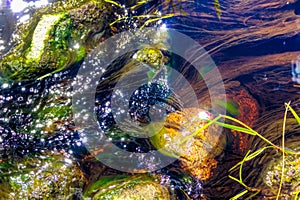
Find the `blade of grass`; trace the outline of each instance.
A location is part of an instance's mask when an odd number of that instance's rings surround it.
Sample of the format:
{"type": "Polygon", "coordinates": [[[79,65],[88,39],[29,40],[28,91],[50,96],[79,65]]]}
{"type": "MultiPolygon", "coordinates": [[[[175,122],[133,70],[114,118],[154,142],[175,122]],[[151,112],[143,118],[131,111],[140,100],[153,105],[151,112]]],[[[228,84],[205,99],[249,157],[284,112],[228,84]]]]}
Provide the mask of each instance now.
{"type": "Polygon", "coordinates": [[[221,12],[222,14],[221,7],[219,1],[220,0],[214,0],[214,6],[217,16],[220,21],[221,17],[221,12]]]}
{"type": "Polygon", "coordinates": [[[296,190],[298,191],[291,192],[291,195],[295,195],[293,200],[298,200],[298,195],[299,197],[300,190],[296,190]]]}
{"type": "Polygon", "coordinates": [[[143,5],[149,2],[150,1],[144,0],[145,1],[140,1],[136,3],[137,4],[131,7],[130,6],[130,10],[134,10],[138,7],[143,5]]]}
{"type": "Polygon", "coordinates": [[[246,190],[242,191],[242,192],[238,194],[233,197],[230,198],[230,200],[236,200],[244,195],[250,191],[247,190],[246,190]]]}
{"type": "Polygon", "coordinates": [[[250,188],[246,185],[244,185],[246,184],[242,182],[238,179],[230,175],[228,175],[229,178],[237,182],[241,185],[245,187],[246,188],[250,188]]]}
{"type": "Polygon", "coordinates": [[[250,153],[250,149],[246,154],[241,163],[239,170],[239,179],[242,183],[243,182],[242,177],[242,168],[245,161],[245,160],[249,154],[250,153]]]}
{"type": "Polygon", "coordinates": [[[175,14],[168,14],[164,16],[158,17],[151,19],[148,20],[139,28],[142,29],[147,25],[150,23],[164,19],[169,18],[176,16],[175,14]]]}
{"type": "Polygon", "coordinates": [[[298,114],[297,116],[297,114],[293,108],[291,107],[289,103],[285,103],[285,106],[290,110],[294,117],[297,121],[300,126],[300,118],[298,114]]]}
{"type": "MultiPolygon", "coordinates": [[[[259,149],[256,151],[250,154],[246,157],[245,162],[250,160],[261,154],[264,150],[271,148],[275,148],[272,146],[268,146],[264,147],[260,149],[259,149]]],[[[229,172],[236,168],[238,166],[242,164],[243,162],[241,161],[235,165],[231,168],[230,168],[229,172]]]]}
{"type": "Polygon", "coordinates": [[[110,3],[119,7],[119,8],[123,8],[118,2],[111,0],[104,0],[105,2],[110,3]]]}
{"type": "Polygon", "coordinates": [[[237,123],[250,130],[254,133],[258,134],[258,133],[244,123],[239,120],[229,116],[224,115],[220,115],[226,119],[228,119],[237,123]]]}
{"type": "Polygon", "coordinates": [[[277,146],[267,139],[261,135],[257,132],[252,129],[248,126],[239,120],[229,116],[221,115],[223,118],[228,119],[237,123],[243,126],[248,129],[252,132],[256,134],[255,135],[259,137],[267,143],[274,147],[276,149],[280,151],[283,151],[281,147],[277,146]]]}
{"type": "Polygon", "coordinates": [[[282,166],[280,182],[277,195],[276,198],[276,200],[278,200],[279,199],[282,188],[284,174],[285,160],[285,150],[284,152],[285,146],[285,129],[286,125],[287,113],[289,109],[290,102],[286,104],[285,103],[286,107],[284,115],[282,131],[282,150],[283,148],[282,155],[282,166]]]}
{"type": "Polygon", "coordinates": [[[259,191],[257,191],[245,199],[246,200],[250,200],[255,196],[260,193],[260,189],[259,191]]]}
{"type": "Polygon", "coordinates": [[[190,135],[189,135],[182,140],[182,142],[178,143],[181,145],[185,143],[186,141],[195,136],[202,131],[207,128],[212,124],[214,123],[221,118],[221,115],[218,116],[214,119],[209,122],[199,129],[195,131],[195,132],[190,135]]]}
{"type": "Polygon", "coordinates": [[[257,188],[252,188],[248,186],[243,182],[236,178],[230,175],[228,175],[229,178],[237,182],[244,187],[249,191],[254,192],[260,192],[261,190],[257,188]]]}
{"type": "Polygon", "coordinates": [[[254,152],[247,157],[247,161],[252,159],[259,155],[260,154],[265,150],[271,148],[275,148],[272,146],[268,146],[264,147],[254,152]]]}
{"type": "MultiPolygon", "coordinates": [[[[223,118],[228,119],[237,123],[245,127],[245,128],[233,125],[220,122],[213,120],[213,121],[213,123],[226,128],[230,128],[229,129],[241,132],[255,136],[257,136],[259,137],[274,148],[282,152],[283,152],[283,149],[280,147],[274,144],[266,138],[262,136],[262,135],[255,131],[245,124],[239,120],[231,117],[230,116],[220,115],[223,118]]],[[[293,152],[295,151],[284,149],[285,153],[291,154],[298,155],[300,154],[300,152],[293,152]]],[[[210,122],[212,121],[212,120],[206,120],[210,122]]],[[[295,116],[299,116],[296,114],[295,112],[295,116]]]]}
{"type": "MultiPolygon", "coordinates": [[[[214,122],[214,124],[221,126],[225,128],[226,128],[237,131],[245,133],[252,135],[256,135],[256,133],[254,133],[250,130],[246,128],[241,127],[233,125],[220,122],[216,122],[218,121],[214,122]]],[[[208,122],[209,122],[213,120],[208,120],[208,122]]]]}

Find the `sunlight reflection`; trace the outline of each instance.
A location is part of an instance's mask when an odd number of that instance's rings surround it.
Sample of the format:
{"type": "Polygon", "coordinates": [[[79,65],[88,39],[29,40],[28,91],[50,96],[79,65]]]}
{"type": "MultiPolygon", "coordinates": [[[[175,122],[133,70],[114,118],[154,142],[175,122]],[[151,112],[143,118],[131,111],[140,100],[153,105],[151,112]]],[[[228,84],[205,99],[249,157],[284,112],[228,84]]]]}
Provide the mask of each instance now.
{"type": "Polygon", "coordinates": [[[293,81],[298,83],[299,85],[300,83],[300,55],[299,55],[296,60],[292,61],[292,66],[291,64],[292,70],[292,77],[293,75],[292,79],[293,81]]]}
{"type": "Polygon", "coordinates": [[[34,7],[39,8],[43,6],[46,6],[48,4],[48,0],[43,0],[37,1],[33,2],[35,1],[26,2],[22,0],[12,0],[10,6],[11,9],[14,13],[21,12],[26,9],[26,8],[30,6],[34,7]]]}

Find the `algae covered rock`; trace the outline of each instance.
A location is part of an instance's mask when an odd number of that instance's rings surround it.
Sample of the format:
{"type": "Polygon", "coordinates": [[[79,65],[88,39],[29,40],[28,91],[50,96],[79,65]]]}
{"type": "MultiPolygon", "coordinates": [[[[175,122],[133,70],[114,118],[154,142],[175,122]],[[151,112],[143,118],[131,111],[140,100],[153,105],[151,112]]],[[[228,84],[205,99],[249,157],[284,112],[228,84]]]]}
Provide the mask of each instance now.
{"type": "Polygon", "coordinates": [[[272,194],[275,195],[277,194],[279,186],[282,178],[282,190],[281,195],[296,199],[295,195],[296,196],[298,196],[300,189],[300,159],[299,155],[286,155],[284,163],[284,167],[283,169],[283,164],[282,157],[278,157],[269,163],[266,169],[263,173],[263,179],[264,183],[268,186],[268,195],[272,194]],[[282,169],[283,171],[283,178],[282,175],[282,169]]]}
{"type": "Polygon", "coordinates": [[[59,153],[50,153],[33,157],[28,157],[12,160],[8,159],[6,160],[1,160],[0,165],[1,174],[0,177],[0,199],[72,199],[73,196],[81,192],[81,188],[83,185],[83,181],[82,174],[75,165],[70,157],[59,153]]]}
{"type": "Polygon", "coordinates": [[[204,110],[196,108],[188,108],[169,114],[164,125],[160,131],[150,139],[153,145],[161,152],[169,156],[178,157],[182,167],[193,175],[202,180],[207,180],[211,174],[211,169],[215,167],[217,164],[215,157],[219,155],[224,148],[225,143],[220,137],[219,129],[215,124],[206,129],[199,131],[197,131],[207,123],[206,119],[212,119],[212,115],[208,112],[204,110]],[[195,136],[185,141],[185,139],[192,134],[195,136]]]}
{"type": "Polygon", "coordinates": [[[107,200],[120,200],[118,199],[129,200],[133,199],[136,200],[165,200],[170,199],[170,195],[166,186],[160,185],[159,181],[154,176],[146,175],[135,175],[133,176],[124,176],[108,177],[104,177],[92,184],[84,193],[84,197],[93,199],[98,200],[96,199],[107,200]]]}
{"type": "Polygon", "coordinates": [[[156,69],[159,70],[164,63],[164,56],[160,50],[154,47],[145,47],[137,52],[133,57],[134,58],[141,62],[145,63],[150,65],[156,69]]]}
{"type": "Polygon", "coordinates": [[[48,74],[63,70],[73,64],[80,62],[85,56],[91,37],[100,38],[103,34],[109,23],[108,17],[111,15],[112,10],[111,5],[101,1],[91,1],[77,5],[79,7],[69,7],[70,10],[60,10],[56,13],[54,8],[51,12],[41,12],[32,16],[34,17],[27,26],[28,29],[23,28],[23,33],[20,33],[18,45],[0,61],[0,68],[3,78],[15,80],[21,80],[41,78],[48,74]]]}
{"type": "Polygon", "coordinates": [[[52,86],[49,92],[43,94],[43,99],[31,112],[32,119],[33,119],[31,124],[28,128],[33,130],[42,137],[46,137],[52,135],[57,131],[61,131],[65,129],[66,126],[70,125],[72,118],[71,95],[71,86],[64,82],[60,82],[52,86]]]}
{"type": "Polygon", "coordinates": [[[25,140],[29,139],[31,142],[34,138],[38,140],[47,138],[54,135],[59,132],[63,132],[67,127],[71,125],[72,116],[71,97],[71,87],[67,81],[58,81],[57,83],[52,85],[48,88],[44,89],[42,84],[23,86],[14,89],[17,93],[12,100],[18,103],[13,107],[9,107],[5,112],[1,112],[1,116],[5,116],[9,119],[9,123],[11,124],[15,123],[15,126],[11,125],[10,128],[19,136],[25,140]]]}

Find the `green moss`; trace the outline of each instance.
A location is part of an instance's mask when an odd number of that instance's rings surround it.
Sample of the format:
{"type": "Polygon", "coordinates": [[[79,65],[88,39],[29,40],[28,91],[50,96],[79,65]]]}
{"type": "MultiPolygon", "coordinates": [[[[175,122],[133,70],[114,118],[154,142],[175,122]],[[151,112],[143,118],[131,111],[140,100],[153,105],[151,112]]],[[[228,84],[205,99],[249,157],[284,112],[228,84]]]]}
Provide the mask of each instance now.
{"type": "Polygon", "coordinates": [[[164,61],[164,57],[162,53],[159,49],[152,47],[147,47],[138,51],[134,56],[134,58],[141,62],[142,62],[151,66],[157,70],[161,69],[162,66],[164,61]]]}
{"type": "Polygon", "coordinates": [[[73,194],[83,186],[83,182],[81,173],[74,165],[72,160],[58,153],[52,153],[47,155],[42,155],[34,157],[26,157],[19,160],[5,160],[0,163],[0,168],[2,172],[0,175],[0,199],[72,199],[73,194]]]}
{"type": "Polygon", "coordinates": [[[161,185],[156,181],[156,177],[148,175],[137,175],[135,176],[128,176],[104,177],[97,181],[89,187],[84,193],[84,197],[88,198],[105,200],[130,199],[134,200],[143,199],[170,199],[169,193],[166,187],[161,185]]]}
{"type": "Polygon", "coordinates": [[[124,176],[120,175],[119,175],[114,177],[113,176],[111,177],[104,177],[92,184],[86,191],[84,195],[87,196],[91,196],[94,192],[95,194],[95,191],[99,190],[100,187],[105,187],[105,186],[110,184],[111,183],[113,182],[111,181],[116,181],[118,182],[123,180],[128,176],[122,175],[124,176]]]}
{"type": "Polygon", "coordinates": [[[34,14],[28,25],[19,28],[25,33],[19,32],[19,38],[18,45],[6,56],[0,62],[0,69],[2,73],[2,79],[15,80],[22,80],[43,78],[57,72],[67,68],[80,61],[85,57],[87,50],[87,46],[91,46],[89,42],[94,34],[96,34],[109,24],[109,15],[113,13],[110,4],[106,4],[101,1],[78,1],[77,3],[67,2],[52,6],[65,7],[66,9],[45,8],[34,14]]]}
{"type": "MultiPolygon", "coordinates": [[[[38,62],[44,51],[45,46],[51,35],[52,34],[49,33],[53,31],[53,27],[63,18],[64,14],[65,13],[57,13],[59,14],[51,15],[44,15],[37,25],[33,34],[31,45],[26,56],[28,64],[32,62],[37,61],[38,62]]],[[[55,46],[59,48],[58,44],[55,46]]]]}

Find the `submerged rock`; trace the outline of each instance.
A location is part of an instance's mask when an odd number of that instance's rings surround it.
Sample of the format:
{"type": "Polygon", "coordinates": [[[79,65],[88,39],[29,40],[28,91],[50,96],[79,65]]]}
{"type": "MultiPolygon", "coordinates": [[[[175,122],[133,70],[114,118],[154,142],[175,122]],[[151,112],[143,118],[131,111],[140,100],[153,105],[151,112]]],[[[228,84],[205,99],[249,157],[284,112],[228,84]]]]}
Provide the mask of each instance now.
{"type": "Polygon", "coordinates": [[[165,123],[161,130],[155,135],[151,139],[152,144],[162,153],[170,156],[179,157],[182,167],[193,175],[202,180],[206,180],[210,177],[212,168],[216,167],[217,163],[215,159],[222,151],[225,145],[220,136],[220,131],[216,125],[212,125],[208,128],[202,131],[197,131],[207,123],[206,119],[212,119],[212,115],[208,112],[204,110],[195,108],[188,108],[175,112],[168,115],[165,123]],[[194,137],[191,138],[184,142],[186,137],[196,132],[197,132],[194,137]]]}
{"type": "Polygon", "coordinates": [[[59,153],[47,153],[49,154],[32,157],[26,157],[19,160],[0,160],[0,168],[1,172],[0,179],[0,199],[71,199],[75,196],[80,196],[82,186],[83,186],[83,177],[81,173],[74,163],[72,159],[59,153]]]}
{"type": "Polygon", "coordinates": [[[0,68],[3,78],[15,80],[21,80],[42,78],[48,74],[63,70],[71,65],[80,61],[84,58],[90,41],[92,37],[100,38],[109,24],[109,18],[112,13],[111,5],[101,1],[89,1],[85,3],[72,4],[65,10],[53,9],[44,13],[41,11],[36,13],[26,27],[20,28],[24,32],[20,33],[18,45],[9,53],[4,57],[0,63],[0,68]]]}
{"type": "Polygon", "coordinates": [[[268,186],[267,192],[264,192],[266,196],[268,196],[277,195],[281,180],[282,178],[282,188],[281,197],[285,196],[290,199],[290,198],[297,199],[299,198],[298,195],[300,192],[300,157],[297,155],[286,155],[284,163],[284,169],[283,166],[282,157],[278,157],[274,160],[269,163],[268,166],[264,172],[263,179],[264,183],[268,186]],[[283,178],[282,175],[282,169],[283,171],[283,178]]]}
{"type": "Polygon", "coordinates": [[[3,108],[0,113],[1,120],[0,121],[0,159],[9,156],[21,156],[34,153],[56,149],[59,150],[63,149],[67,152],[71,148],[77,143],[79,142],[79,137],[75,130],[74,123],[72,123],[72,116],[71,97],[72,93],[70,84],[66,80],[62,81],[58,81],[54,85],[49,78],[30,84],[17,84],[12,87],[2,91],[1,99],[8,99],[10,96],[10,100],[2,104],[3,108]]]}
{"type": "Polygon", "coordinates": [[[117,200],[121,199],[150,200],[163,200],[170,199],[170,195],[168,190],[166,186],[161,185],[158,180],[158,179],[153,176],[147,175],[137,175],[133,176],[124,176],[108,177],[104,177],[92,184],[84,193],[84,197],[88,198],[105,200],[117,200]]]}
{"type": "Polygon", "coordinates": [[[148,64],[155,68],[156,70],[160,70],[162,66],[164,63],[164,56],[160,50],[156,48],[152,47],[147,47],[138,51],[133,57],[134,58],[143,63],[148,64]]]}

